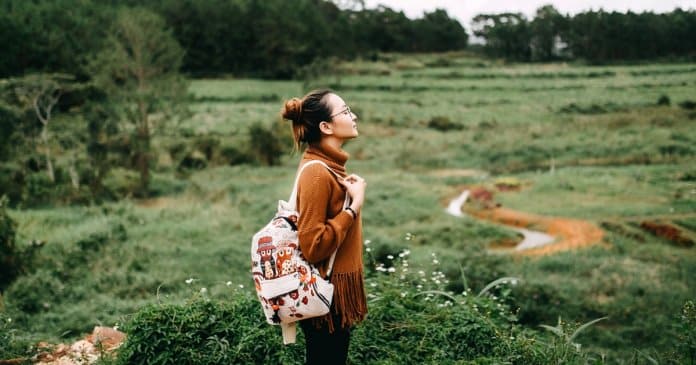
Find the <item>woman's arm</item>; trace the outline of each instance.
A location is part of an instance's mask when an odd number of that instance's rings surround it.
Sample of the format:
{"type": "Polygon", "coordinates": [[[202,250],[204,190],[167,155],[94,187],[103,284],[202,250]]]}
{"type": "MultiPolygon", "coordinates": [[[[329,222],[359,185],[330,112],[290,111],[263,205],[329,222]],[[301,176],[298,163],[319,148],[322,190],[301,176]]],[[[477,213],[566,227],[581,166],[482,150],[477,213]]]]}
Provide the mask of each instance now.
{"type": "Polygon", "coordinates": [[[353,222],[354,218],[350,212],[342,210],[333,218],[327,216],[334,184],[336,177],[323,166],[319,164],[306,167],[301,176],[298,185],[298,199],[297,204],[300,216],[298,222],[298,236],[302,253],[310,263],[318,263],[329,258],[333,253],[340,246],[353,222]]]}

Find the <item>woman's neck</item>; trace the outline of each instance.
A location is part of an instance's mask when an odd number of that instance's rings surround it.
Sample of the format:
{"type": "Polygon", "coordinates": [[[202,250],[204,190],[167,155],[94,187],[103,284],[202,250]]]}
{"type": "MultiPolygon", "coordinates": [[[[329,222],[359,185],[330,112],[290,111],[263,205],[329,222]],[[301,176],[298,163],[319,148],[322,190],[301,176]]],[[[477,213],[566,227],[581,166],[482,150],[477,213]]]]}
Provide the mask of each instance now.
{"type": "Polygon", "coordinates": [[[344,142],[344,140],[330,136],[324,136],[320,141],[319,145],[323,148],[325,149],[342,150],[342,146],[344,142]]]}

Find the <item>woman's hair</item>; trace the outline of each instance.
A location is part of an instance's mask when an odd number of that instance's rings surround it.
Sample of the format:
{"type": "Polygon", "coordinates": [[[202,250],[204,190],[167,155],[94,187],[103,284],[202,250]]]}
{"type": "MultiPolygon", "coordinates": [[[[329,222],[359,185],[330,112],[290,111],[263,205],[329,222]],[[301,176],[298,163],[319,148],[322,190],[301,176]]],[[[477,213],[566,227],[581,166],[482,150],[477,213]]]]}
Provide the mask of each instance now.
{"type": "Polygon", "coordinates": [[[321,138],[319,124],[323,121],[329,122],[331,119],[331,111],[329,106],[325,99],[328,94],[333,93],[331,89],[318,89],[309,92],[301,99],[297,98],[293,98],[285,102],[281,115],[283,119],[292,121],[292,126],[295,148],[299,150],[302,144],[312,144],[318,142],[321,138]]]}

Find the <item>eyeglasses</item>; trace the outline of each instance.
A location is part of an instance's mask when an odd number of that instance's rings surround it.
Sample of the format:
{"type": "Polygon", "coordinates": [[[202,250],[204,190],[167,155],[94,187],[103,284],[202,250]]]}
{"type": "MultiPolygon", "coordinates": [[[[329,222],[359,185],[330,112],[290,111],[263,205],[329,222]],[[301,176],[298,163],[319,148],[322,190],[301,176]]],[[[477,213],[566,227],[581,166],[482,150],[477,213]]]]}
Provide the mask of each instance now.
{"type": "Polygon", "coordinates": [[[339,112],[329,116],[332,118],[336,116],[341,114],[345,114],[345,115],[349,116],[353,113],[352,112],[350,108],[351,107],[345,106],[347,107],[343,110],[339,112]]]}

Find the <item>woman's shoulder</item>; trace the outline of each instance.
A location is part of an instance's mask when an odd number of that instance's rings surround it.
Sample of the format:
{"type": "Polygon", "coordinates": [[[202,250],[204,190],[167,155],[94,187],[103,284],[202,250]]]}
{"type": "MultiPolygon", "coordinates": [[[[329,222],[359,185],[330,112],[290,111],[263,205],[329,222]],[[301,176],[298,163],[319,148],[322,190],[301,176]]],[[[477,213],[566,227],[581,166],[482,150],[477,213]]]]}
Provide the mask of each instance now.
{"type": "Polygon", "coordinates": [[[311,162],[314,161],[319,161],[317,160],[303,160],[300,166],[301,172],[300,180],[313,179],[318,179],[323,180],[330,179],[334,179],[333,174],[330,172],[325,164],[321,163],[311,162]]]}

